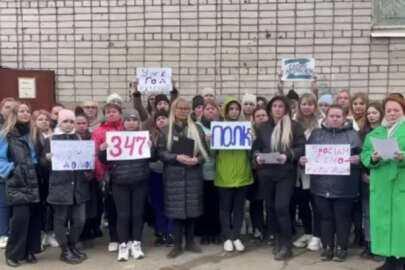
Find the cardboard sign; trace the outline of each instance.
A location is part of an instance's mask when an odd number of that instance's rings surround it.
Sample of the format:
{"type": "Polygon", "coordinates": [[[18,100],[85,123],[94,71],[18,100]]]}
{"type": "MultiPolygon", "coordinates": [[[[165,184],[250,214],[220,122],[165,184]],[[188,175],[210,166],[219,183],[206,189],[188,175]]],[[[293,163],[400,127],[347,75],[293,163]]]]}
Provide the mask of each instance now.
{"type": "Polygon", "coordinates": [[[211,122],[211,149],[251,149],[252,144],[251,133],[251,122],[211,122]]]}
{"type": "Polygon", "coordinates": [[[315,60],[311,58],[294,58],[292,59],[283,59],[282,64],[282,69],[283,73],[282,80],[289,81],[308,81],[313,80],[314,73],[315,69],[315,60]]]}
{"type": "Polygon", "coordinates": [[[95,146],[94,141],[88,140],[50,140],[50,147],[52,155],[51,162],[53,171],[78,170],[93,170],[95,162],[95,146]]]}
{"type": "Polygon", "coordinates": [[[137,73],[138,85],[137,90],[140,92],[170,92],[172,89],[172,72],[171,68],[137,68],[137,73]]]}
{"type": "Polygon", "coordinates": [[[330,145],[326,144],[322,145],[314,145],[306,144],[306,157],[308,161],[305,167],[305,173],[311,175],[350,175],[350,144],[338,145],[330,145]]]}
{"type": "Polygon", "coordinates": [[[107,150],[107,160],[130,160],[150,158],[151,154],[150,155],[149,136],[149,131],[118,131],[116,132],[107,132],[106,136],[107,150]]]}

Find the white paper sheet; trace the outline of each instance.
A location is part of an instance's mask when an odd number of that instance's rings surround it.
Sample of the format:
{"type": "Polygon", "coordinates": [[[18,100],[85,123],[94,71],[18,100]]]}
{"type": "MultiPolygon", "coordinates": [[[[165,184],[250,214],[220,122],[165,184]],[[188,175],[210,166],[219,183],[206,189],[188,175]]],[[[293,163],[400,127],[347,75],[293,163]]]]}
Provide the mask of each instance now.
{"type": "Polygon", "coordinates": [[[263,159],[265,164],[279,164],[279,161],[277,160],[280,156],[280,153],[278,152],[274,152],[270,153],[259,153],[258,156],[262,159],[263,159]]]}
{"type": "Polygon", "coordinates": [[[400,152],[397,140],[394,138],[383,139],[371,138],[372,143],[375,151],[380,155],[382,159],[390,159],[394,158],[396,152],[400,152]]]}

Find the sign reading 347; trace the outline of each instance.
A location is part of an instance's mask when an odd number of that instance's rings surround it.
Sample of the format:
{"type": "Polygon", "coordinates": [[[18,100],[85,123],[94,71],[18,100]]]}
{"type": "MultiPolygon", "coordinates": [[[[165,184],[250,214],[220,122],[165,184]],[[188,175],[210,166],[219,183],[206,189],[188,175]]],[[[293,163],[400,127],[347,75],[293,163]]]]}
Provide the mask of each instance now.
{"type": "Polygon", "coordinates": [[[106,138],[107,148],[107,160],[130,160],[150,158],[149,133],[148,131],[117,131],[115,132],[107,132],[106,138]]]}

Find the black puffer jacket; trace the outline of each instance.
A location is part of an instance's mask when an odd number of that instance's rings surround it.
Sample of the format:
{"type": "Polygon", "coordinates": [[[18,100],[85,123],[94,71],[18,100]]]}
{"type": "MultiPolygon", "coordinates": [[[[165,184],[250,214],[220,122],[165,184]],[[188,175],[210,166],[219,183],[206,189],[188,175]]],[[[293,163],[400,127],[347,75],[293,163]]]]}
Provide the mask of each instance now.
{"type": "MultiPolygon", "coordinates": [[[[311,192],[316,195],[328,198],[353,198],[359,196],[359,184],[361,168],[360,162],[358,165],[351,165],[351,173],[349,176],[341,175],[310,175],[311,183],[311,192]]],[[[351,155],[360,155],[362,143],[359,136],[350,123],[339,129],[334,128],[330,128],[323,126],[319,129],[315,129],[312,133],[308,141],[308,144],[350,144],[351,151],[351,155]]]]}
{"type": "MultiPolygon", "coordinates": [[[[168,151],[166,145],[168,133],[168,128],[166,127],[162,129],[162,133],[159,138],[157,147],[159,157],[164,164],[163,176],[164,178],[164,197],[165,213],[167,217],[174,219],[180,219],[195,218],[201,216],[203,213],[203,188],[202,167],[201,165],[204,161],[203,157],[199,154],[197,157],[199,161],[196,165],[191,167],[182,164],[177,161],[177,155],[168,151]]],[[[173,137],[175,136],[179,137],[187,133],[187,128],[186,126],[180,134],[174,127],[173,130],[173,137]]],[[[197,126],[200,132],[200,138],[204,138],[203,132],[199,126],[197,126]]]]}
{"type": "MultiPolygon", "coordinates": [[[[304,131],[301,125],[294,121],[291,121],[292,135],[292,145],[290,149],[284,153],[287,157],[287,160],[285,164],[266,164],[259,166],[256,163],[257,170],[257,174],[259,181],[278,181],[286,179],[296,179],[297,164],[298,158],[304,154],[306,139],[305,141],[304,131]]],[[[268,121],[263,123],[256,128],[256,139],[253,144],[252,148],[253,158],[254,164],[258,153],[271,153],[271,137],[274,127],[272,121],[268,121]]]]}
{"type": "MultiPolygon", "coordinates": [[[[89,179],[85,175],[85,171],[51,171],[49,177],[49,193],[47,199],[47,203],[58,205],[71,205],[83,203],[90,199],[89,184],[89,179]]],[[[60,134],[56,135],[53,135],[45,140],[44,150],[41,156],[41,166],[47,166],[51,169],[51,162],[46,159],[46,154],[50,152],[50,140],[79,140],[79,137],[75,134],[60,134]]]]}
{"type": "Polygon", "coordinates": [[[30,203],[37,203],[40,201],[39,192],[38,177],[36,167],[31,156],[31,150],[26,138],[29,136],[29,128],[26,126],[20,126],[17,124],[16,128],[7,135],[8,149],[7,157],[10,162],[14,162],[14,170],[6,181],[6,200],[9,205],[20,205],[30,203]]]}
{"type": "Polygon", "coordinates": [[[149,162],[155,160],[155,149],[153,146],[150,151],[151,151],[151,159],[122,160],[118,161],[107,161],[107,155],[106,151],[99,151],[99,160],[105,163],[111,164],[110,168],[111,176],[111,184],[116,185],[130,185],[138,182],[147,181],[150,176],[149,162]]]}

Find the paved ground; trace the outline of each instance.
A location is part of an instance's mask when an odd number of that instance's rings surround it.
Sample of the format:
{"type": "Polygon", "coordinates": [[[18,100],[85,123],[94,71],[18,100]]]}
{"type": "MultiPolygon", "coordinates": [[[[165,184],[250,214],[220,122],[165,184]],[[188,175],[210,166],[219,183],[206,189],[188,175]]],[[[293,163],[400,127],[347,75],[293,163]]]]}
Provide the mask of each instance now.
{"type": "MultiPolygon", "coordinates": [[[[263,245],[258,246],[246,240],[247,250],[243,254],[233,253],[230,254],[223,251],[221,246],[202,246],[204,253],[198,254],[185,253],[176,259],[170,260],[165,257],[170,248],[162,247],[154,247],[152,243],[153,237],[148,229],[144,245],[144,249],[146,256],[143,260],[131,260],[124,263],[116,261],[116,254],[106,252],[106,239],[99,239],[96,244],[95,248],[86,251],[89,257],[87,261],[79,265],[74,266],[65,264],[58,260],[59,253],[59,249],[55,248],[51,248],[42,253],[37,256],[39,261],[36,265],[24,265],[18,268],[22,270],[51,270],[56,269],[97,270],[101,269],[118,270],[130,270],[134,269],[151,270],[186,270],[190,269],[197,270],[252,270],[263,269],[286,270],[352,270],[367,270],[374,269],[380,264],[367,260],[363,260],[359,258],[360,249],[351,249],[348,260],[344,263],[328,262],[321,262],[318,252],[310,252],[298,249],[294,250],[295,257],[293,259],[283,262],[274,261],[271,254],[271,247],[263,245]]],[[[6,266],[4,262],[4,256],[0,256],[0,269],[11,269],[6,266]]]]}

